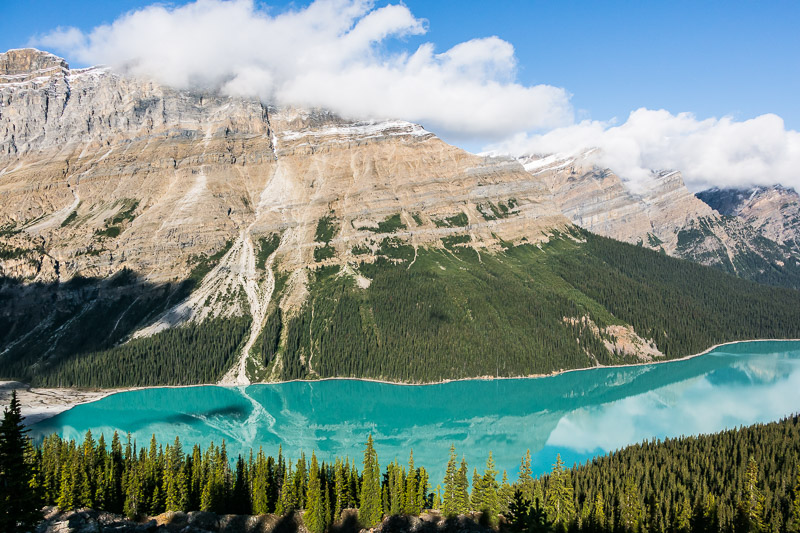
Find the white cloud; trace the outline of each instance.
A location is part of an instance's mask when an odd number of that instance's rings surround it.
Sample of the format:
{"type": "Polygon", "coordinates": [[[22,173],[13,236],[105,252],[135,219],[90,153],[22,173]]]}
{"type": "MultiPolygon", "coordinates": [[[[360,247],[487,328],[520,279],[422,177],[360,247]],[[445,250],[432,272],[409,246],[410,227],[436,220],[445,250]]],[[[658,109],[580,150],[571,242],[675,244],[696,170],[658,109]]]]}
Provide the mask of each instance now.
{"type": "Polygon", "coordinates": [[[664,110],[650,110],[642,108],[632,112],[625,123],[619,125],[596,121],[585,121],[541,134],[518,134],[509,140],[490,147],[491,151],[518,155],[527,154],[571,153],[590,147],[601,148],[594,155],[597,164],[611,169],[634,186],[650,176],[650,169],[680,169],[690,190],[699,190],[713,186],[728,187],[781,184],[800,190],[800,132],[786,129],[781,117],[773,114],[766,114],[746,121],[736,121],[729,117],[700,120],[690,113],[672,114],[664,110]]]}
{"type": "Polygon", "coordinates": [[[525,86],[515,81],[516,63],[513,45],[496,37],[469,40],[439,54],[429,42],[414,49],[391,53],[386,51],[389,44],[402,43],[403,37],[425,34],[427,21],[415,17],[405,5],[390,5],[377,8],[367,0],[317,0],[305,8],[274,15],[251,0],[201,0],[179,7],[153,5],[124,15],[109,25],[99,26],[86,33],[74,28],[60,28],[34,40],[37,46],[51,48],[85,64],[104,64],[129,74],[153,77],[162,82],[177,87],[201,86],[218,87],[229,94],[258,96],[265,101],[296,105],[325,107],[347,116],[363,118],[398,118],[418,122],[453,139],[501,139],[511,132],[534,131],[570,124],[573,116],[568,94],[563,89],[545,85],[525,86]]]}

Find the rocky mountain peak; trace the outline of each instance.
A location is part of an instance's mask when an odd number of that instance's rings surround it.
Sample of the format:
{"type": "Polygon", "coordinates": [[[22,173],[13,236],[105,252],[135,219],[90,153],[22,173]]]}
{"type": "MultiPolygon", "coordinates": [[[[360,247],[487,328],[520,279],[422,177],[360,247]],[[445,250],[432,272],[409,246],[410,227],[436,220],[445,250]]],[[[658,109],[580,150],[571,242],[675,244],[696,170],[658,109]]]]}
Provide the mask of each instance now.
{"type": "Polygon", "coordinates": [[[0,81],[7,83],[15,81],[27,81],[35,77],[48,76],[55,74],[62,74],[64,70],[69,70],[69,65],[64,59],[50,53],[33,48],[25,48],[23,49],[13,49],[0,54],[0,81]]]}

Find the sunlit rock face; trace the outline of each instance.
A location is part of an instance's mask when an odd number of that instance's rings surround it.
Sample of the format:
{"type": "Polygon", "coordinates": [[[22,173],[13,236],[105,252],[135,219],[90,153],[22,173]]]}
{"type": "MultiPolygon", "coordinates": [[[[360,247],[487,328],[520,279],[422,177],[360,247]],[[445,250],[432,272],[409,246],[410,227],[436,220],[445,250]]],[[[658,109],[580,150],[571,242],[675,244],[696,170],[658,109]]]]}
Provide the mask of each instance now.
{"type": "Polygon", "coordinates": [[[283,268],[292,269],[312,263],[315,229],[320,217],[332,216],[338,229],[331,245],[337,250],[332,262],[341,262],[354,244],[375,238],[374,228],[386,218],[399,213],[403,227],[392,234],[417,244],[436,241],[451,233],[466,233],[483,247],[502,239],[542,239],[553,229],[569,225],[550,199],[545,183],[529,175],[515,160],[479,157],[448,145],[417,125],[400,121],[352,122],[323,111],[273,108],[255,100],[227,97],[211,92],[173,90],[148,80],[126,78],[103,68],[71,69],[61,58],[29,48],[0,54],[0,222],[4,246],[16,249],[15,257],[0,261],[0,274],[44,282],[76,276],[106,276],[126,267],[157,282],[185,278],[195,258],[215,253],[233,240],[238,254],[252,255],[253,243],[260,234],[282,233],[283,268]],[[482,216],[484,206],[514,199],[512,213],[503,217],[482,216]],[[464,213],[468,224],[455,228],[437,221],[464,213]]]}
{"type": "Polygon", "coordinates": [[[524,156],[519,159],[529,173],[547,183],[554,202],[562,213],[574,223],[593,232],[616,239],[638,244],[746,277],[774,268],[782,268],[788,263],[798,266],[797,248],[793,250],[787,246],[800,229],[797,213],[789,209],[778,218],[775,203],[797,207],[796,194],[793,205],[785,193],[779,201],[776,194],[772,194],[772,208],[745,210],[747,214],[715,210],[716,205],[705,202],[691,193],[685,185],[679,171],[654,171],[649,179],[638,181],[634,184],[625,182],[610,169],[597,167],[592,157],[594,149],[572,156],[524,156]]]}
{"type": "Polygon", "coordinates": [[[793,189],[776,185],[771,187],[758,187],[747,189],[723,189],[715,188],[700,192],[697,196],[722,214],[738,217],[746,222],[766,237],[791,248],[795,253],[800,254],[800,195],[793,189]]]}

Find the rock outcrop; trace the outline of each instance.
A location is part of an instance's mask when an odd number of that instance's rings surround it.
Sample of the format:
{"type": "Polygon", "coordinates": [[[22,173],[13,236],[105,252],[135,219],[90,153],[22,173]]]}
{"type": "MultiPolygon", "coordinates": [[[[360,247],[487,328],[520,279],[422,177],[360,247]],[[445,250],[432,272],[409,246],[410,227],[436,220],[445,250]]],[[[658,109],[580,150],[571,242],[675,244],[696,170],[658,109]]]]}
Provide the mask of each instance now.
{"type": "Polygon", "coordinates": [[[169,512],[153,517],[145,517],[140,520],[132,520],[122,516],[103,511],[97,511],[89,508],[67,511],[61,511],[55,507],[44,508],[44,520],[37,526],[36,533],[193,533],[307,533],[307,529],[302,521],[301,513],[292,513],[284,517],[273,515],[219,515],[209,512],[196,511],[187,513],[179,512],[169,512]]]}
{"type": "MultiPolygon", "coordinates": [[[[84,509],[63,512],[54,507],[44,508],[44,519],[36,529],[36,533],[252,533],[308,533],[302,518],[302,511],[291,513],[283,518],[276,515],[219,515],[209,512],[169,512],[137,521],[107,512],[84,509]]],[[[356,509],[344,509],[341,520],[332,526],[332,530],[342,533],[366,533],[370,531],[389,533],[425,532],[430,533],[489,533],[497,530],[483,520],[480,512],[448,518],[443,517],[438,511],[423,512],[420,516],[388,516],[373,528],[367,529],[358,523],[356,509]]],[[[501,526],[505,525],[505,519],[501,516],[501,526]]]]}

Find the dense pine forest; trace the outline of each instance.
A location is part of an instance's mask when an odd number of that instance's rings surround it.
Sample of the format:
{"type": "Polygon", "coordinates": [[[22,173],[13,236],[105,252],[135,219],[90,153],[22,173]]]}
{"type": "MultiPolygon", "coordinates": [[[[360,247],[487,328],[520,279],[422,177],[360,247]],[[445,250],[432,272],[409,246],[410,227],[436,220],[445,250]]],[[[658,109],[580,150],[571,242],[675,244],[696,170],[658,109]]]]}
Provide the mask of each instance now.
{"type": "Polygon", "coordinates": [[[136,339],[116,347],[61,361],[41,374],[32,377],[31,383],[37,386],[52,386],[103,387],[165,385],[184,385],[215,382],[228,369],[235,359],[243,339],[249,330],[250,317],[208,319],[201,325],[191,324],[162,331],[150,338],[136,339]]]}
{"type": "Polygon", "coordinates": [[[339,376],[366,377],[419,382],[480,376],[513,376],[550,373],[557,370],[641,361],[635,357],[609,349],[605,341],[615,340],[603,327],[630,324],[641,337],[652,339],[667,359],[698,353],[719,342],[756,338],[800,338],[800,293],[794,290],[764,286],[636,246],[578,231],[553,238],[548,244],[507,246],[503,252],[489,253],[447,242],[442,249],[418,249],[396,242],[385,242],[375,262],[361,262],[357,270],[372,281],[368,289],[359,289],[350,276],[341,276],[337,267],[319,267],[311,284],[310,297],[299,314],[270,318],[268,339],[284,339],[276,351],[274,341],[265,352],[264,364],[275,361],[274,352],[282,353],[280,373],[284,379],[339,376]]]}
{"type": "Polygon", "coordinates": [[[15,517],[22,529],[34,521],[38,507],[54,504],[63,510],[91,507],[136,517],[171,511],[205,510],[218,513],[283,515],[302,510],[303,521],[310,532],[321,533],[332,528],[340,519],[344,509],[357,509],[361,525],[371,527],[388,515],[417,515],[434,509],[446,517],[470,514],[486,524],[510,531],[665,532],[691,532],[800,531],[800,417],[707,435],[641,443],[593,460],[584,465],[567,468],[558,457],[549,475],[533,477],[529,451],[521,460],[519,475],[513,481],[496,467],[490,451],[482,468],[473,468],[451,447],[444,480],[431,480],[425,468],[415,464],[411,450],[407,465],[394,461],[382,468],[370,435],[366,439],[362,460],[338,459],[330,464],[318,461],[314,453],[291,460],[278,451],[276,458],[259,449],[244,457],[229,457],[224,442],[185,451],[178,439],[164,445],[154,438],[144,446],[114,433],[110,443],[87,433],[82,443],[50,436],[35,447],[25,436],[15,395],[0,427],[1,514],[4,531],[13,531],[15,517]]]}

